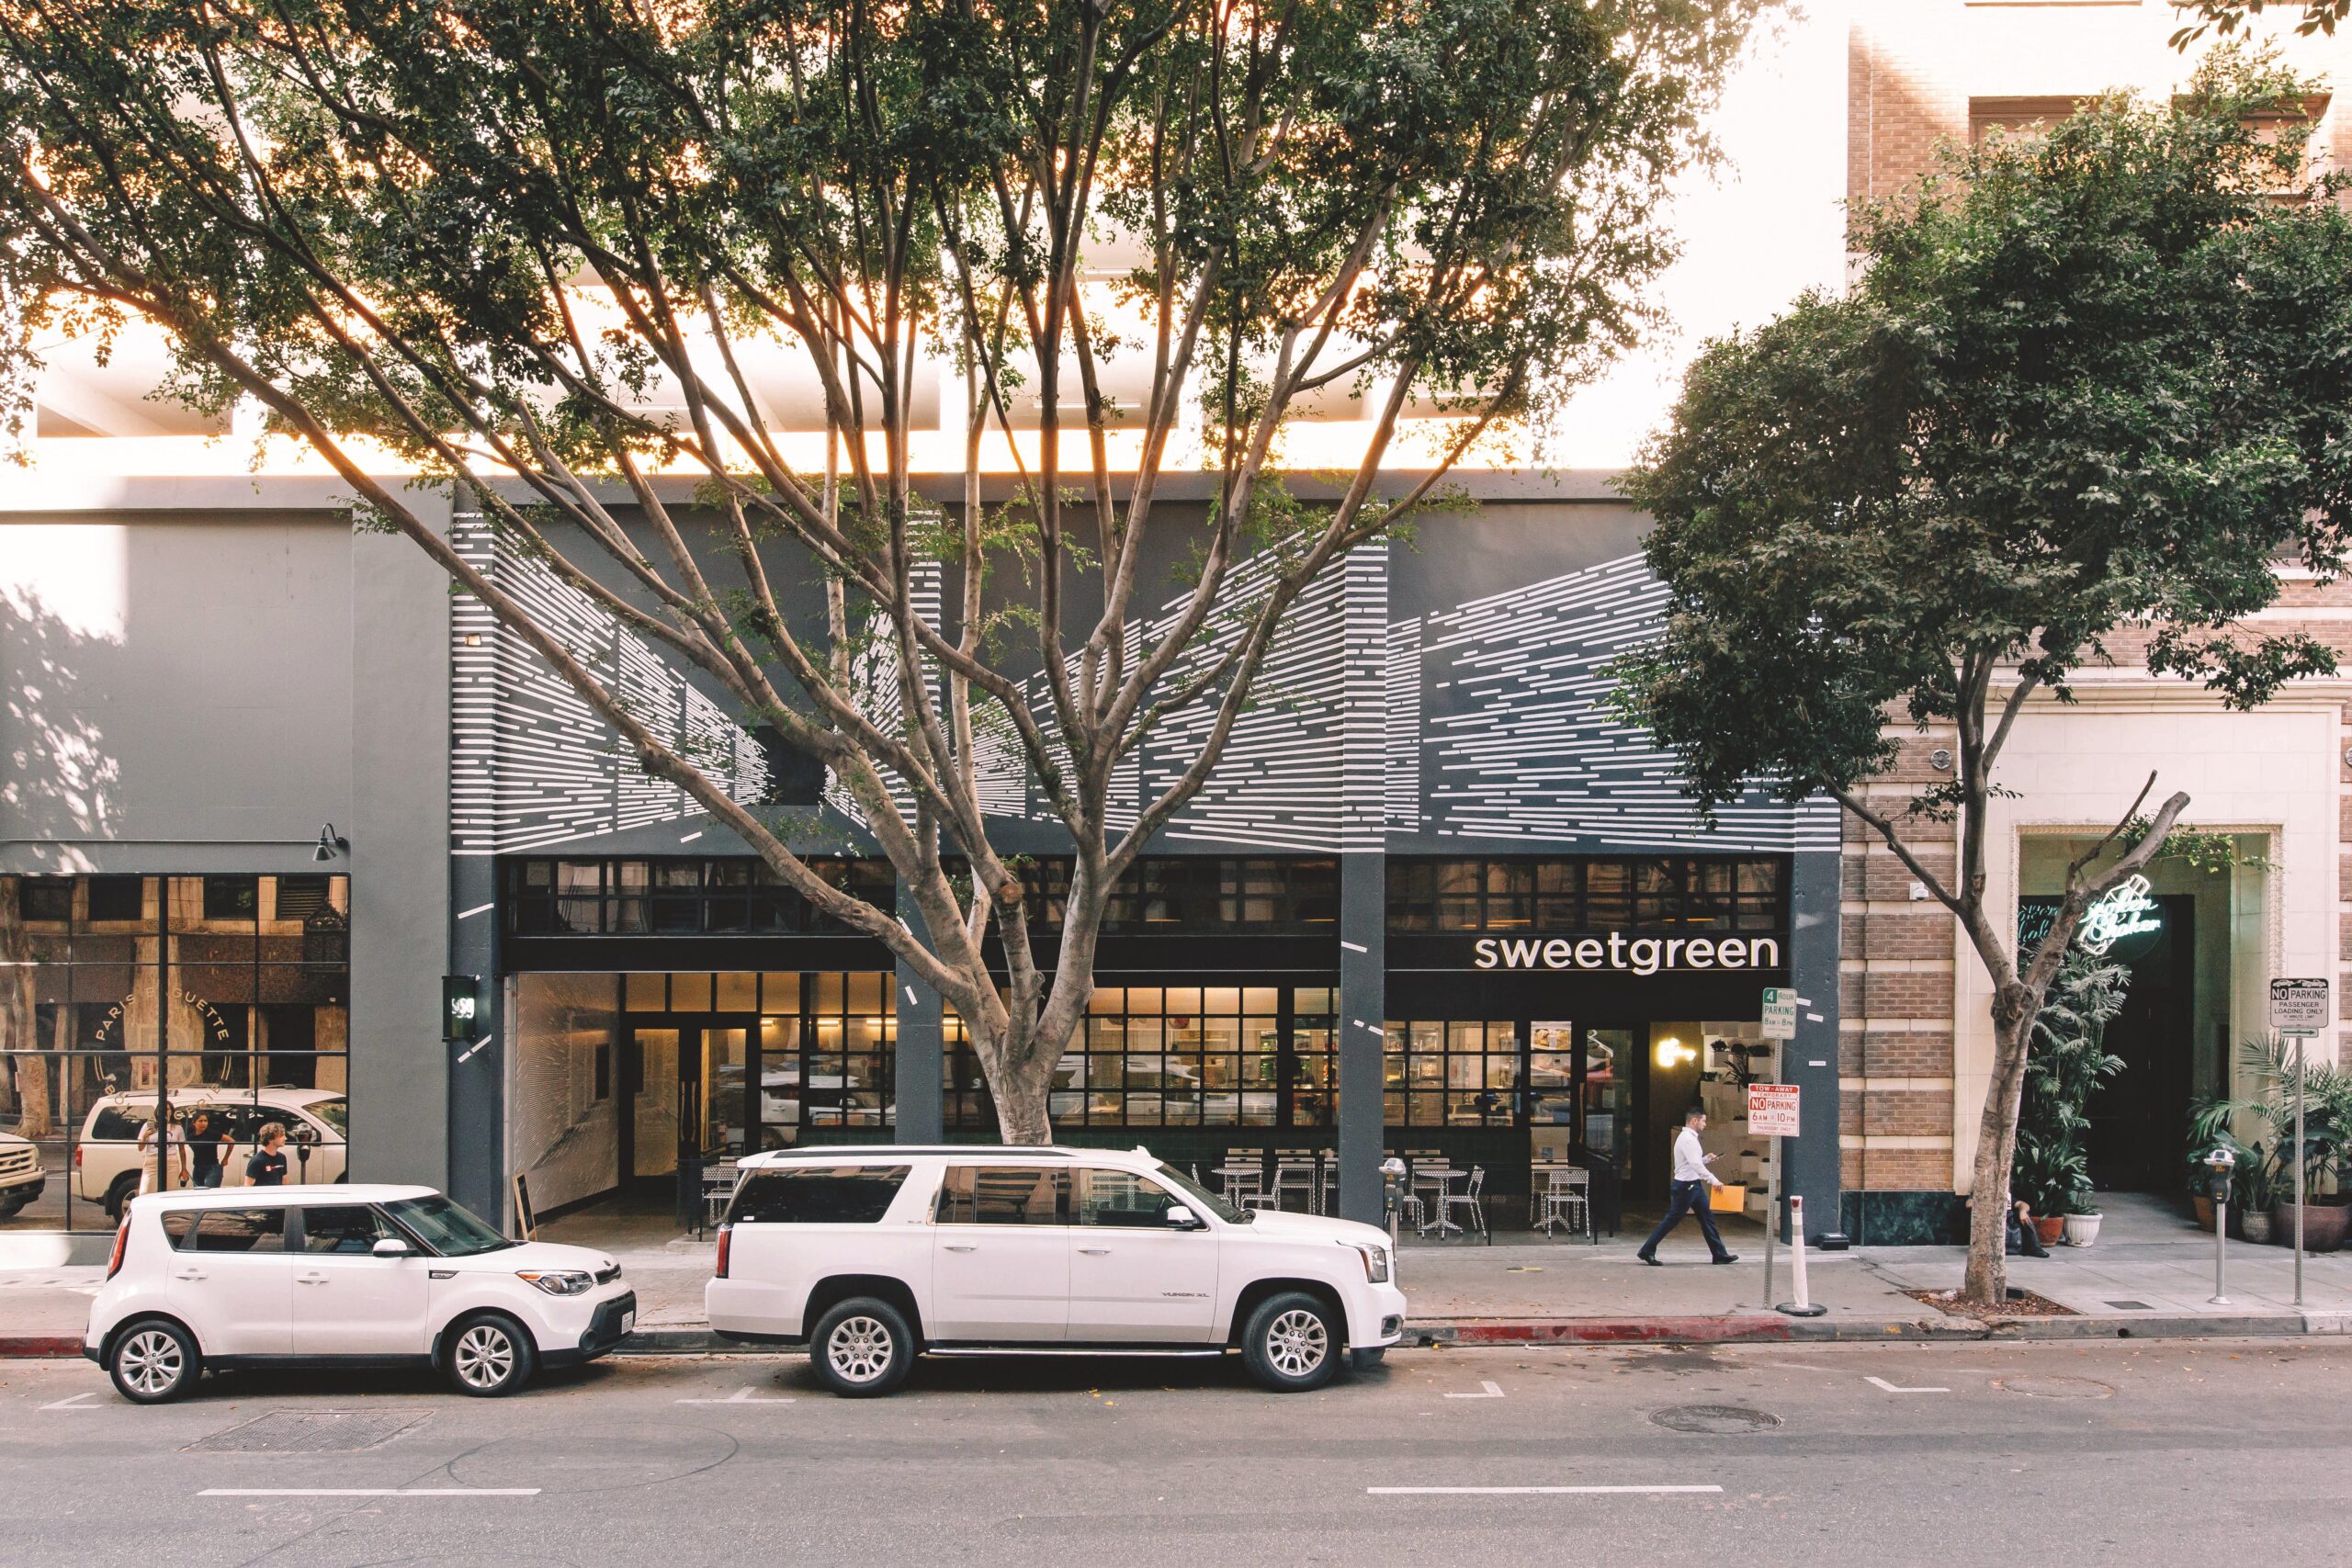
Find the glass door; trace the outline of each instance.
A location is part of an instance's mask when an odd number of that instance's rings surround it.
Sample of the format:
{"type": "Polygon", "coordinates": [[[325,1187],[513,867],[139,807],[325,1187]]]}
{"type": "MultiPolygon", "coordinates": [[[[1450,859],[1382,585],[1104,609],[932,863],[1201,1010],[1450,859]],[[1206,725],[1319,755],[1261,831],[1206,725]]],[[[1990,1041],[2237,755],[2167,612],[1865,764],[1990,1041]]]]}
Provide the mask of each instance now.
{"type": "Polygon", "coordinates": [[[681,1045],[681,1031],[678,1027],[637,1025],[630,1029],[627,1050],[627,1114],[622,1127],[624,1183],[634,1195],[659,1195],[665,1200],[678,1168],[681,1045]]]}
{"type": "Polygon", "coordinates": [[[699,1089],[693,1104],[692,1146],[710,1160],[735,1156],[752,1150],[746,1135],[751,1125],[748,1078],[750,1044],[754,1024],[748,1021],[703,1027],[699,1032],[699,1089]]]}
{"type": "Polygon", "coordinates": [[[1633,1162],[1639,1140],[1634,1077],[1642,1069],[1636,1030],[1627,1027],[1587,1027],[1579,1031],[1577,1043],[1575,1125],[1577,1144],[1614,1169],[1622,1190],[1643,1191],[1633,1162]]]}

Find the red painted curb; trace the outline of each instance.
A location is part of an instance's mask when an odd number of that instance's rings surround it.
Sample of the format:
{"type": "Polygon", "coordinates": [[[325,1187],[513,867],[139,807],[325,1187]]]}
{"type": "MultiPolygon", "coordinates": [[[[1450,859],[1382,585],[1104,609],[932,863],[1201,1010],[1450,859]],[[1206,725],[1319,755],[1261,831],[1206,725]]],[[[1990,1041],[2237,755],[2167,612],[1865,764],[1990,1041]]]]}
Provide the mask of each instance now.
{"type": "Polygon", "coordinates": [[[0,1359],[80,1358],[83,1352],[83,1340],[77,1336],[0,1336],[0,1359]]]}
{"type": "Polygon", "coordinates": [[[1530,1342],[1634,1343],[1666,1341],[1695,1343],[1768,1339],[1792,1339],[1798,1337],[1793,1321],[1781,1314],[1758,1314],[1556,1320],[1512,1323],[1456,1323],[1450,1337],[1456,1345],[1530,1342]]]}

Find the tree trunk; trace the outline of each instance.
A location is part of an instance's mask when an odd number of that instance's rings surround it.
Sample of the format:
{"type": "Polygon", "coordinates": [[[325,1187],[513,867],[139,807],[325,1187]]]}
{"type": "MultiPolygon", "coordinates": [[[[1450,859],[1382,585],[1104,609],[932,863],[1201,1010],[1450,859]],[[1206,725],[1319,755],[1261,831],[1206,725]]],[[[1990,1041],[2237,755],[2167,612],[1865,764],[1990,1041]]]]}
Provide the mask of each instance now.
{"type": "Polygon", "coordinates": [[[1041,1047],[1024,1058],[1010,1051],[1004,1054],[1000,1070],[989,1076],[1003,1143],[1016,1145],[1045,1145],[1053,1141],[1049,1111],[1049,1096],[1053,1067],[1059,1053],[1048,1054],[1041,1047]]]}
{"type": "Polygon", "coordinates": [[[2006,1242],[2018,1120],[2030,1031],[2039,1001],[2025,986],[2012,984],[1996,994],[1993,1005],[1996,1054],[1982,1114],[1972,1185],[1969,1255],[1959,1303],[1988,1312],[2007,1308],[2006,1242]]]}

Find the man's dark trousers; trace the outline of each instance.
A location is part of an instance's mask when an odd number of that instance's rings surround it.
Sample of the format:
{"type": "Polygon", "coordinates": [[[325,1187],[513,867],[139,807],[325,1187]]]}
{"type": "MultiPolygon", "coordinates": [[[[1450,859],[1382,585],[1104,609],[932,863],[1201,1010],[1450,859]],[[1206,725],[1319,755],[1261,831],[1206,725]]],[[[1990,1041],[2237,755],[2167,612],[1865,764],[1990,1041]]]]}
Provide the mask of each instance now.
{"type": "Polygon", "coordinates": [[[1667,1213],[1639,1250],[1639,1256],[1645,1258],[1653,1256],[1659,1243],[1690,1213],[1696,1213],[1712,1257],[1719,1261],[1729,1256],[1718,1232],[1709,1202],[1711,1183],[1693,1180],[1672,1182],[1671,1200],[1667,1213]]]}

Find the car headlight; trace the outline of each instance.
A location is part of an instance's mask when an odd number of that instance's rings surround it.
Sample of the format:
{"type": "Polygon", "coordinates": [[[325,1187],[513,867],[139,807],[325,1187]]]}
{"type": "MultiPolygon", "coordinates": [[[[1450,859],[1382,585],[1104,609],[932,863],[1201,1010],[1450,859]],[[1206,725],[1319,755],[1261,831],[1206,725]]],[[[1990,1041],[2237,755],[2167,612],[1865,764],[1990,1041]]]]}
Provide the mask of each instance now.
{"type": "Polygon", "coordinates": [[[594,1281],[591,1274],[583,1270],[562,1269],[559,1270],[518,1270],[516,1276],[549,1294],[559,1296],[574,1296],[584,1293],[593,1288],[594,1281]]]}
{"type": "Polygon", "coordinates": [[[1358,1253],[1363,1266],[1367,1281],[1373,1283],[1386,1283],[1390,1278],[1390,1261],[1387,1249],[1378,1245],[1343,1243],[1340,1245],[1347,1246],[1358,1253]]]}

